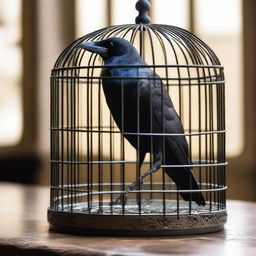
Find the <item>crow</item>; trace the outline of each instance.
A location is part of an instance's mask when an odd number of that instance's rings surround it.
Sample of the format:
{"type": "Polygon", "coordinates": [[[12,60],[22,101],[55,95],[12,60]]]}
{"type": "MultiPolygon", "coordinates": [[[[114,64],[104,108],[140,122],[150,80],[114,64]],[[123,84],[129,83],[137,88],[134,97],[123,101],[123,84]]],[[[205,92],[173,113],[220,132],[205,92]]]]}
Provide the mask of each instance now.
{"type": "MultiPolygon", "coordinates": [[[[112,37],[107,39],[99,41],[94,41],[81,43],[78,47],[99,55],[103,59],[104,65],[101,72],[102,84],[107,104],[116,123],[123,135],[137,151],[139,168],[140,168],[144,160],[146,153],[153,153],[153,161],[152,168],[146,172],[136,181],[129,186],[122,196],[117,199],[115,203],[122,203],[122,198],[127,198],[127,193],[136,187],[142,185],[145,177],[160,169],[162,164],[166,173],[175,183],[178,190],[199,190],[199,186],[192,172],[191,163],[189,159],[188,145],[184,135],[184,130],[180,119],[175,109],[171,99],[161,79],[146,63],[140,56],[137,50],[130,42],[125,39],[116,37],[112,37]],[[179,134],[172,136],[168,136],[168,134],[179,134]],[[186,165],[180,167],[177,165],[186,165]],[[174,167],[168,166],[169,165],[174,165],[174,167]],[[165,136],[161,136],[164,132],[165,136]]],[[[196,191],[194,192],[180,192],[180,194],[185,201],[194,201],[199,205],[205,205],[205,201],[201,192],[196,191]]]]}

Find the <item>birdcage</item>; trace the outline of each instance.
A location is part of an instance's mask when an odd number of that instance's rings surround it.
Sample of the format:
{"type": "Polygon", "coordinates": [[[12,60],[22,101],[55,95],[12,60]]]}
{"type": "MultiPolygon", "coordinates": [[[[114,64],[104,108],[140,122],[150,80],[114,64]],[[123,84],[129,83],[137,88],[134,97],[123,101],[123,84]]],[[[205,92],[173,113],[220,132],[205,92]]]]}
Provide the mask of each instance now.
{"type": "Polygon", "coordinates": [[[221,230],[226,222],[226,182],[225,173],[226,167],[225,142],[225,85],[223,67],[215,54],[206,44],[193,34],[183,29],[174,26],[150,24],[146,12],[149,8],[149,2],[139,0],[136,7],[140,14],[136,19],[136,24],[128,25],[110,26],[81,37],[65,49],[57,60],[51,74],[51,187],[50,206],[48,210],[48,219],[53,230],[94,234],[135,235],[168,235],[206,233],[221,230]],[[123,38],[131,42],[145,62],[118,64],[105,63],[97,53],[89,51],[80,46],[87,42],[98,41],[113,37],[123,38]],[[103,70],[133,70],[133,76],[106,76],[103,70]],[[170,105],[175,116],[174,125],[179,125],[179,130],[172,129],[172,117],[165,113],[170,105]],[[160,148],[161,161],[158,168],[153,168],[156,161],[156,147],[160,148]],[[114,87],[117,83],[119,87],[118,94],[111,88],[108,97],[103,87],[107,85],[114,87]],[[140,96],[142,84],[149,84],[147,96],[140,96]],[[133,94],[125,89],[127,84],[134,87],[137,101],[135,103],[133,94]],[[187,160],[183,162],[178,160],[177,151],[187,154],[187,160]],[[141,158],[143,143],[147,143],[147,148],[141,158]],[[146,75],[140,70],[147,70],[151,75],[146,75]],[[119,102],[114,108],[109,105],[119,102]],[[161,86],[155,92],[156,84],[161,86]],[[172,144],[172,150],[167,149],[172,144]]]}

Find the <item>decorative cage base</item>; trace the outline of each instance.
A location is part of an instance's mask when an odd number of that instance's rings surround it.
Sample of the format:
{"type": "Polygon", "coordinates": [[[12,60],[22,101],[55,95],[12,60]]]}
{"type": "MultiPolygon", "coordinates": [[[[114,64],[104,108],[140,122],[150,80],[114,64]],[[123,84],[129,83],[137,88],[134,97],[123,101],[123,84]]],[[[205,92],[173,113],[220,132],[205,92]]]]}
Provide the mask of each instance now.
{"type": "Polygon", "coordinates": [[[89,214],[79,205],[71,212],[49,209],[48,212],[48,220],[51,226],[51,230],[60,232],[75,233],[90,235],[106,235],[129,236],[152,236],[175,235],[186,235],[208,233],[219,231],[223,229],[227,218],[226,210],[217,210],[215,211],[213,206],[211,213],[201,210],[197,211],[192,209],[190,214],[182,214],[182,210],[186,203],[180,203],[180,215],[169,209],[165,215],[157,213],[151,210],[151,215],[148,211],[141,214],[143,215],[133,214],[131,213],[136,210],[136,204],[129,204],[126,211],[125,215],[119,215],[122,208],[121,206],[112,207],[111,213],[109,212],[110,206],[107,205],[103,206],[103,214],[97,214],[97,209],[89,214]]]}

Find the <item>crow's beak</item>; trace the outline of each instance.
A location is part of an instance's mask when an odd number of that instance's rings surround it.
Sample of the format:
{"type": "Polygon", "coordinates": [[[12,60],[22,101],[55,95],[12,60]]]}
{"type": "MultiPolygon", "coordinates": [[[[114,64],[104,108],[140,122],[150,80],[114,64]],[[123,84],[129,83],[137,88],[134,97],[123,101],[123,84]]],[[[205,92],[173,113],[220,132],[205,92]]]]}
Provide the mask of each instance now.
{"type": "Polygon", "coordinates": [[[79,44],[78,47],[94,53],[97,53],[101,55],[107,54],[108,49],[97,44],[100,42],[94,41],[91,42],[87,42],[79,44]]]}

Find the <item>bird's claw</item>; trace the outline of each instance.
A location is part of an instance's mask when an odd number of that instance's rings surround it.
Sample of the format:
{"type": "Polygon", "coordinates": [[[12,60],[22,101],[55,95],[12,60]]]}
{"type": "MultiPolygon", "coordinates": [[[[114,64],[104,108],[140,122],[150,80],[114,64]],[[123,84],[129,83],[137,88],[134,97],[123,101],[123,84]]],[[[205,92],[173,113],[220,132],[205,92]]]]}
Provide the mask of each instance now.
{"type": "Polygon", "coordinates": [[[111,202],[111,205],[125,205],[127,201],[127,197],[126,193],[121,195],[113,202],[111,202]]]}
{"type": "Polygon", "coordinates": [[[127,199],[127,194],[131,191],[136,187],[140,188],[141,189],[143,185],[143,179],[141,176],[137,181],[130,185],[124,193],[118,197],[115,201],[110,203],[110,205],[126,205],[127,199]]]}

